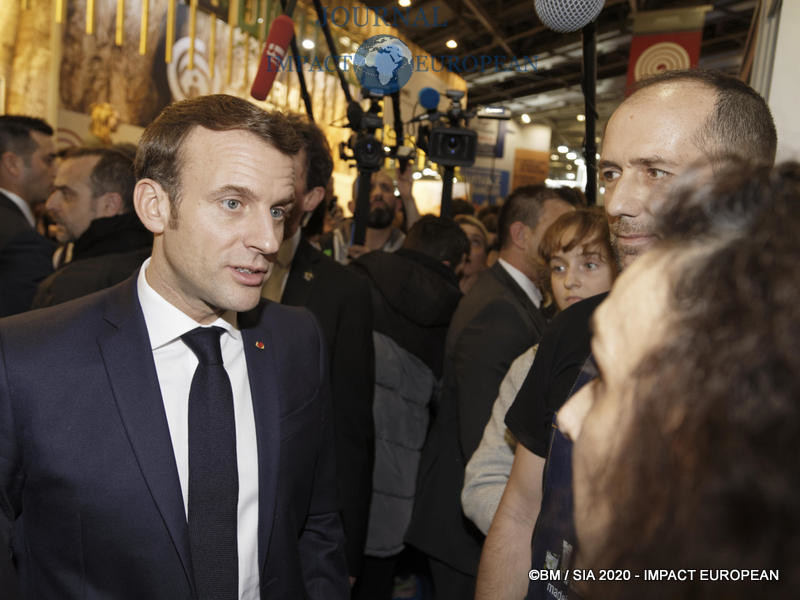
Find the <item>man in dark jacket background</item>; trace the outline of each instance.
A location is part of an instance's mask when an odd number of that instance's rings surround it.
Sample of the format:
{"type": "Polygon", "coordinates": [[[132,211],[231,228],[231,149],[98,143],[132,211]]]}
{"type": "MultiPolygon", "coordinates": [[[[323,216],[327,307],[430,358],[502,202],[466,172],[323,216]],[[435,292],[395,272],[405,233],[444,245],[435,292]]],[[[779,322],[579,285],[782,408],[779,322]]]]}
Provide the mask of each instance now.
{"type": "Polygon", "coordinates": [[[430,404],[441,379],[446,337],[451,318],[461,297],[457,277],[469,251],[469,240],[454,220],[426,215],[412,226],[407,235],[402,248],[393,253],[376,251],[365,254],[351,264],[351,268],[367,276],[372,284],[374,322],[373,331],[376,364],[374,410],[376,444],[372,499],[363,571],[354,591],[355,600],[391,600],[394,575],[413,507],[418,466],[428,428],[430,404]]]}
{"type": "Polygon", "coordinates": [[[284,240],[278,252],[271,259],[273,272],[262,288],[262,296],[285,305],[306,307],[313,313],[320,325],[327,343],[333,409],[338,488],[342,520],[345,534],[348,571],[352,582],[359,577],[366,533],[371,488],[374,447],[374,432],[372,416],[372,401],[374,380],[373,367],[372,319],[369,288],[366,280],[322,253],[302,237],[301,225],[306,215],[310,215],[324,198],[326,186],[331,176],[333,164],[329,146],[322,131],[305,116],[295,114],[286,116],[303,143],[295,159],[295,204],[288,216],[284,228],[284,240]]]}
{"type": "Polygon", "coordinates": [[[133,192],[135,181],[132,160],[114,149],[92,148],[79,148],[68,151],[59,165],[52,192],[46,202],[46,208],[56,224],[56,237],[63,245],[55,255],[55,266],[62,266],[40,284],[33,301],[33,308],[55,305],[111,286],[129,277],[150,254],[153,238],[133,211],[133,192]]]}

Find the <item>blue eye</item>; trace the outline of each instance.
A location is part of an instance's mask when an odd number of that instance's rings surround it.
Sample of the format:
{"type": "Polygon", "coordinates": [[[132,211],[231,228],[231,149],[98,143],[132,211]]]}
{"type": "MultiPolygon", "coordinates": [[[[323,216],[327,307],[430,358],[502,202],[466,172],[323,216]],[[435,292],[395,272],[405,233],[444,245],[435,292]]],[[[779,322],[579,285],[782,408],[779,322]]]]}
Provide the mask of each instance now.
{"type": "Polygon", "coordinates": [[[272,217],[278,220],[285,219],[287,211],[285,207],[279,206],[274,206],[270,208],[270,213],[272,217]]]}
{"type": "Polygon", "coordinates": [[[224,207],[229,210],[237,210],[241,205],[241,201],[234,199],[226,199],[222,202],[224,207]]]}

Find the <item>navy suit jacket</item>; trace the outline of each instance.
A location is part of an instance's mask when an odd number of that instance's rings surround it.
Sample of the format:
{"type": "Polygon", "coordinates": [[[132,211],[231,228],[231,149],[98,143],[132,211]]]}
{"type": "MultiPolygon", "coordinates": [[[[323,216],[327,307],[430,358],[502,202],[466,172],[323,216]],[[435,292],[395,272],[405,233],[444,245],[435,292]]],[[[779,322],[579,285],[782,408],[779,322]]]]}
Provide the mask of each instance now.
{"type": "Polygon", "coordinates": [[[31,307],[31,303],[38,284],[52,272],[52,255],[56,248],[55,244],[37,233],[26,219],[21,210],[4,194],[0,192],[0,318],[26,311],[31,307]]]}
{"type": "MultiPolygon", "coordinates": [[[[16,522],[14,546],[17,554],[23,597],[57,598],[176,600],[194,598],[188,533],[178,474],[149,340],[133,277],[114,287],[62,305],[0,320],[0,484],[8,497],[16,522]]],[[[262,598],[347,598],[349,594],[337,502],[326,356],[323,339],[314,318],[306,311],[263,302],[254,310],[239,316],[254,407],[259,463],[259,511],[258,544],[262,598]]]]}

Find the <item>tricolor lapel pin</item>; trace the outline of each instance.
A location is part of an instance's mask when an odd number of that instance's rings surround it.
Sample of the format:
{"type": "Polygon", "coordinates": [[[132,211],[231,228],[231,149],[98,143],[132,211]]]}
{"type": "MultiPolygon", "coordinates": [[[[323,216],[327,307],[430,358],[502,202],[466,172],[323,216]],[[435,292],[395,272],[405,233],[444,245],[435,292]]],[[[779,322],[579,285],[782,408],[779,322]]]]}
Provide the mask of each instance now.
{"type": "Polygon", "coordinates": [[[255,345],[259,350],[263,350],[264,348],[265,347],[263,342],[261,341],[257,341],[255,344],[255,345]]]}

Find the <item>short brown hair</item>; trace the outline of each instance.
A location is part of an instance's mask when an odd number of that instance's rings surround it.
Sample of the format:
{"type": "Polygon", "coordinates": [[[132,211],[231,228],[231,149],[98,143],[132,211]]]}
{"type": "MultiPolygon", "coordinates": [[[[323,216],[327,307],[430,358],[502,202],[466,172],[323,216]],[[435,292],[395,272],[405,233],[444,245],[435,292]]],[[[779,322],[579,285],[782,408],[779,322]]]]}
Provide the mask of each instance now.
{"type": "Polygon", "coordinates": [[[631,98],[642,90],[655,86],[677,81],[694,82],[712,89],[716,94],[715,108],[695,136],[694,142],[710,159],[722,154],[742,156],[752,161],[762,162],[770,166],[774,163],[777,145],[777,135],[774,121],[769,108],[763,97],[742,81],[719,71],[699,69],[667,71],[642,80],[631,98]]]}
{"type": "Polygon", "coordinates": [[[582,208],[560,215],[548,228],[543,237],[538,249],[540,257],[546,263],[559,251],[569,252],[578,245],[589,246],[600,245],[605,249],[608,256],[612,256],[610,244],[610,237],[607,219],[600,208],[594,207],[590,208],[582,208]],[[562,244],[562,237],[566,231],[574,227],[575,231],[571,240],[565,244],[562,244]]]}
{"type": "Polygon", "coordinates": [[[159,183],[169,196],[173,214],[180,200],[180,176],[183,158],[183,143],[191,131],[199,126],[214,131],[244,130],[252,133],[285,155],[292,156],[300,150],[301,142],[287,118],[279,112],[268,112],[238,97],[222,94],[215,94],[177,102],[165,108],[161,113],[143,132],[137,151],[135,162],[136,179],[149,178],[159,183]]]}

